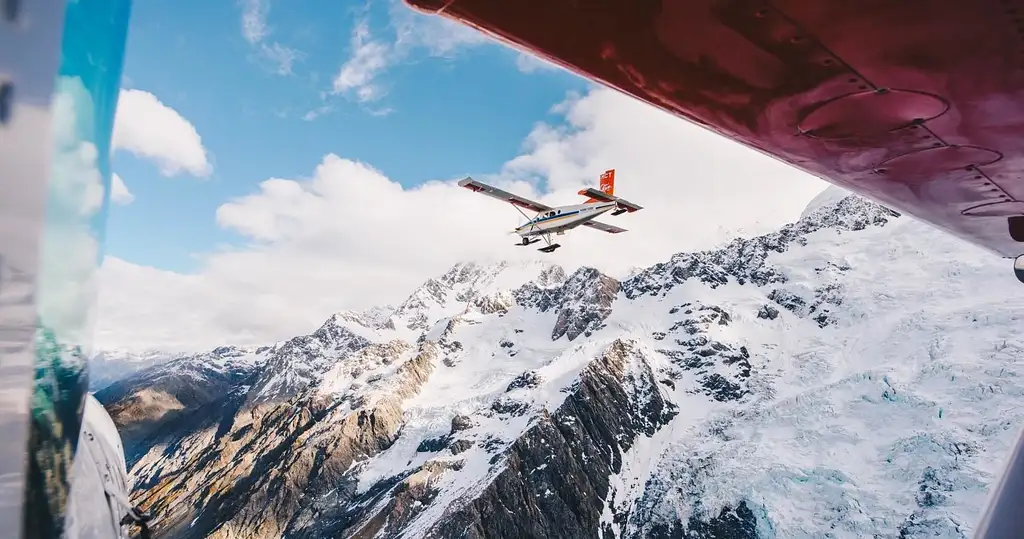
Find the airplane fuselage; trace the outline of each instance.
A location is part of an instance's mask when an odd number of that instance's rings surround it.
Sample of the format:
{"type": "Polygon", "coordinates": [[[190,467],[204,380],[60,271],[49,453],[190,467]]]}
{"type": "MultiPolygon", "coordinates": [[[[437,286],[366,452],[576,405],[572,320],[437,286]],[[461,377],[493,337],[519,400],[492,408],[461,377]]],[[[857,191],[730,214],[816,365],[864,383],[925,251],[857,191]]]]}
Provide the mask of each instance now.
{"type": "Polygon", "coordinates": [[[617,205],[615,202],[603,202],[599,203],[590,203],[562,206],[556,207],[544,212],[514,230],[522,237],[528,237],[562,232],[584,224],[611,210],[615,209],[617,205]]]}

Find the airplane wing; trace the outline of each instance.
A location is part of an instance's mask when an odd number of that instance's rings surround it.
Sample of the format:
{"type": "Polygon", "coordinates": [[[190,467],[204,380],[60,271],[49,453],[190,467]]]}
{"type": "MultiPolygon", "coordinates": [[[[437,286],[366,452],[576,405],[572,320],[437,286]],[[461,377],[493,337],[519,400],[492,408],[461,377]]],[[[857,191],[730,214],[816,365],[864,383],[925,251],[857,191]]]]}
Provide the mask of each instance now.
{"type": "Polygon", "coordinates": [[[516,206],[538,212],[542,212],[552,209],[551,207],[519,196],[497,188],[477,181],[468,177],[459,181],[458,185],[479,193],[501,200],[508,202],[516,206]]]}
{"type": "Polygon", "coordinates": [[[814,175],[1007,257],[1024,254],[1024,77],[1020,77],[1024,25],[1014,20],[1019,2],[1006,0],[999,9],[965,1],[855,2],[719,0],[672,2],[617,0],[550,0],[524,3],[514,0],[404,0],[421,11],[439,14],[645,102],[814,175]]]}
{"type": "Polygon", "coordinates": [[[607,224],[596,221],[590,221],[583,224],[585,226],[606,232],[611,233],[619,233],[624,232],[627,230],[622,228],[607,224]]]}
{"type": "MultiPolygon", "coordinates": [[[[957,1],[927,2],[822,2],[818,0],[788,0],[784,2],[696,0],[677,2],[614,0],[550,0],[524,3],[514,0],[404,0],[421,11],[440,14],[661,109],[823,179],[919,219],[1008,258],[1024,253],[1024,77],[1020,77],[1023,27],[1017,2],[984,3],[957,1]]],[[[1024,496],[1024,436],[1020,438],[975,535],[978,539],[1020,535],[1020,508],[1024,496]]]]}

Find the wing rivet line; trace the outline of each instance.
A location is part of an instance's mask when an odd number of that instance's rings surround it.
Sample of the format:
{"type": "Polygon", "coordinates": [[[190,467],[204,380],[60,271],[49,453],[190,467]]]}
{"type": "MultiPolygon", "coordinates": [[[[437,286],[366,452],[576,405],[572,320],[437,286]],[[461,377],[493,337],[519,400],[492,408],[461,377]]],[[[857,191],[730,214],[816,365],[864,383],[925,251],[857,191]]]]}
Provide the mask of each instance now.
{"type": "MultiPolygon", "coordinates": [[[[986,180],[975,184],[976,193],[990,202],[980,204],[988,208],[974,212],[978,205],[960,212],[965,216],[985,215],[995,211],[1001,215],[1024,215],[1024,208],[979,167],[1002,160],[1002,153],[985,148],[949,144],[927,126],[927,122],[947,113],[952,105],[942,96],[914,90],[901,90],[882,87],[869,80],[819,42],[822,49],[833,56],[819,61],[823,66],[844,65],[852,72],[843,80],[857,87],[860,92],[825,99],[804,109],[798,116],[796,135],[849,147],[889,148],[892,153],[865,172],[872,175],[893,177],[902,182],[910,177],[910,183],[920,186],[936,180],[969,181],[986,180]],[[973,174],[957,177],[959,169],[973,174]],[[1003,205],[996,209],[992,204],[1003,205]]],[[[791,37],[790,42],[796,44],[809,34],[781,11],[781,16],[796,26],[799,38],[791,37]]],[[[1012,6],[1006,10],[1013,17],[1023,37],[1024,27],[1012,6]]],[[[766,9],[756,13],[759,18],[767,17],[766,9]]]]}
{"type": "Polygon", "coordinates": [[[935,95],[919,91],[878,88],[843,95],[817,104],[805,110],[798,124],[798,132],[807,137],[830,141],[849,141],[872,138],[905,129],[918,129],[927,120],[937,118],[948,111],[949,105],[947,101],[935,95]]]}

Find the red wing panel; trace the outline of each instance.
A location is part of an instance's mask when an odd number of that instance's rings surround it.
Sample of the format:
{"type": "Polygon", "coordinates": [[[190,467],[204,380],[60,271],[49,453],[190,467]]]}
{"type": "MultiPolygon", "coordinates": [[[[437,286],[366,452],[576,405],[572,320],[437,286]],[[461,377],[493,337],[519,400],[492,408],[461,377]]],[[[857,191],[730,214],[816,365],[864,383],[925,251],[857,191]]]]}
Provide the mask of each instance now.
{"type": "Polygon", "coordinates": [[[778,0],[772,3],[754,0],[444,0],[406,0],[416,7],[455,19],[751,147],[1006,256],[1024,254],[1024,244],[1011,239],[1006,219],[1024,215],[1024,25],[1022,0],[778,0]]]}

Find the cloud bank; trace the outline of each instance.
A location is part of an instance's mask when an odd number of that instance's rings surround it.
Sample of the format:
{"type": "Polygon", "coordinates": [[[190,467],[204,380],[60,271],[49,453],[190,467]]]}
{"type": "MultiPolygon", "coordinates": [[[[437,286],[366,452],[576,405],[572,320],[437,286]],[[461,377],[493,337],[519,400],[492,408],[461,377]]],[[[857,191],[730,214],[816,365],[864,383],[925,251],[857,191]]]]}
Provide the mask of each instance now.
{"type": "Polygon", "coordinates": [[[563,124],[539,124],[524,142],[522,154],[496,171],[474,177],[551,204],[581,202],[576,190],[596,184],[599,173],[612,167],[617,170],[616,193],[645,207],[644,211],[602,219],[630,230],[626,234],[611,235],[588,229],[573,231],[559,241],[564,247],[550,256],[513,245],[518,238],[508,234],[523,218],[510,206],[456,186],[459,177],[441,179],[406,189],[369,165],[330,154],[314,165],[308,178],[268,178],[256,191],[223,204],[216,212],[217,224],[245,238],[244,247],[206,254],[201,272],[185,275],[144,267],[108,257],[103,267],[98,342],[101,347],[131,349],[202,349],[223,344],[263,344],[313,330],[332,312],[401,301],[414,287],[460,260],[545,259],[571,267],[589,265],[620,276],[633,267],[660,262],[675,252],[710,248],[740,234],[759,234],[796,219],[809,200],[827,185],[818,179],[611,90],[600,89],[560,104],[563,124]]]}

